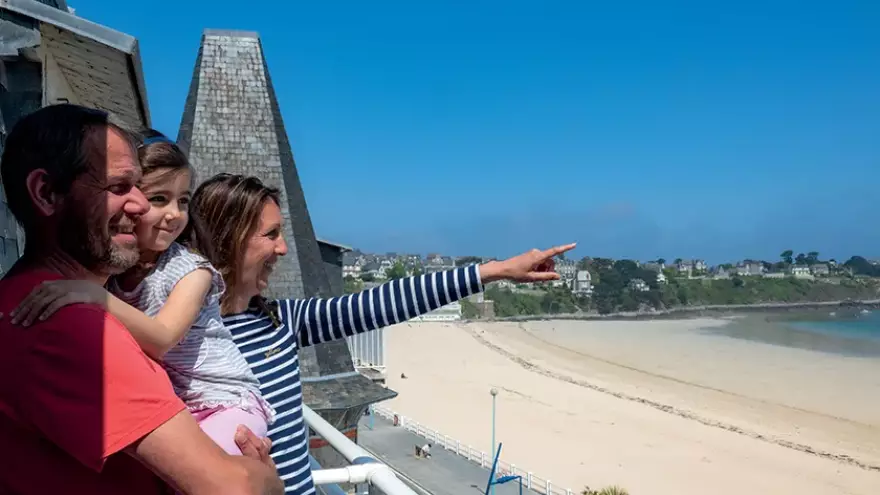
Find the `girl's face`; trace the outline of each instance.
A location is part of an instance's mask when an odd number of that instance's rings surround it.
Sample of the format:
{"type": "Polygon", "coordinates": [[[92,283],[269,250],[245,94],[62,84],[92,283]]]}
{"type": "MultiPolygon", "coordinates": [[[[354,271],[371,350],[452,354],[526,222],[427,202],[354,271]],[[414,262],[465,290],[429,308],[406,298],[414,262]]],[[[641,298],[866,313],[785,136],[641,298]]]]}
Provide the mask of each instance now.
{"type": "Polygon", "coordinates": [[[136,234],[141,251],[161,252],[167,250],[182,232],[187,225],[189,219],[188,212],[191,195],[191,172],[185,169],[177,170],[160,169],[152,172],[143,178],[141,190],[151,206],[148,212],[140,217],[136,227],[136,234]]]}

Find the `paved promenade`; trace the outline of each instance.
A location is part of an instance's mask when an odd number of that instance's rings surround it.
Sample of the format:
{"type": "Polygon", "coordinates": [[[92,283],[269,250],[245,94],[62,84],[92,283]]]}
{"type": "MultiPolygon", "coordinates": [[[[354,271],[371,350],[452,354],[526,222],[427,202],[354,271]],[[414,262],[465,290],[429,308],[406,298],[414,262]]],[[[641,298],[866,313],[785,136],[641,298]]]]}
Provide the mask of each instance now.
{"type": "MultiPolygon", "coordinates": [[[[431,450],[432,457],[428,459],[417,459],[414,455],[414,446],[426,443],[426,439],[400,427],[395,427],[388,421],[375,415],[371,431],[369,417],[361,418],[358,443],[396,471],[403,474],[418,492],[434,495],[476,495],[484,493],[490,470],[484,468],[436,445],[431,450]]],[[[519,495],[519,486],[515,481],[502,485],[496,485],[496,495],[519,495]]],[[[523,494],[532,494],[527,489],[523,487],[523,494]]]]}

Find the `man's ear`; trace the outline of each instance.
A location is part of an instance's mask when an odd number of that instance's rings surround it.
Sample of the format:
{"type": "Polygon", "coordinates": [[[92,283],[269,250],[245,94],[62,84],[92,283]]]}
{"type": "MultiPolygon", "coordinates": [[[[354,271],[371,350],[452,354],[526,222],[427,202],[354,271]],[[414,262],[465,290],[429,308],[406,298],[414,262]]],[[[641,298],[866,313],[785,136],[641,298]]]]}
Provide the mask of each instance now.
{"type": "Polygon", "coordinates": [[[25,184],[28,195],[34,207],[39,215],[46,217],[50,216],[58,211],[60,197],[54,192],[50,182],[48,173],[43,169],[37,169],[32,171],[27,175],[25,184]]]}

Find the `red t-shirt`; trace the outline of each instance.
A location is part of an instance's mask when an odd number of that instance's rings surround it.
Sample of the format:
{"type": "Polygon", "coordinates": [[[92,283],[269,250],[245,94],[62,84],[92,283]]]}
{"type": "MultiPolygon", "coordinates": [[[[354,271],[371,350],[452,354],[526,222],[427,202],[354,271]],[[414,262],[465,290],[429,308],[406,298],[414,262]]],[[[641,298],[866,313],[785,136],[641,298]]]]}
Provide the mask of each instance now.
{"type": "Polygon", "coordinates": [[[27,328],[10,324],[8,314],[41,281],[62,278],[47,272],[27,272],[0,280],[0,310],[5,316],[0,322],[0,476],[0,492],[26,495],[50,493],[152,495],[167,492],[167,486],[136,460],[121,451],[179,413],[185,406],[175,394],[164,370],[143,353],[125,327],[115,318],[97,306],[80,304],[64,307],[46,321],[36,322],[27,328]]]}

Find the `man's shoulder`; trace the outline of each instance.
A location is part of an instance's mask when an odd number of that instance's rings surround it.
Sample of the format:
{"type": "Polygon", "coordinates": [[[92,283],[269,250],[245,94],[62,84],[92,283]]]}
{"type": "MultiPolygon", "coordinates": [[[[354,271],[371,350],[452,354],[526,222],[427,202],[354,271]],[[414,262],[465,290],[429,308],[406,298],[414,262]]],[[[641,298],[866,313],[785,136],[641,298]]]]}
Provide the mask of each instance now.
{"type": "MultiPolygon", "coordinates": [[[[26,328],[16,328],[5,337],[19,342],[18,351],[46,344],[62,352],[78,352],[85,348],[97,346],[102,347],[110,345],[116,347],[131,348],[133,352],[141,350],[122,323],[98,304],[77,303],[62,307],[46,320],[37,320],[26,328]]],[[[21,272],[0,280],[0,313],[7,315],[33,290],[43,282],[64,279],[61,275],[46,271],[35,270],[21,272]]],[[[7,316],[0,320],[0,327],[8,331],[12,326],[7,316]]]]}
{"type": "Polygon", "coordinates": [[[37,286],[43,282],[54,280],[60,280],[64,278],[60,275],[52,272],[41,270],[26,270],[4,276],[0,281],[0,301],[7,303],[13,303],[16,305],[37,286]]]}

